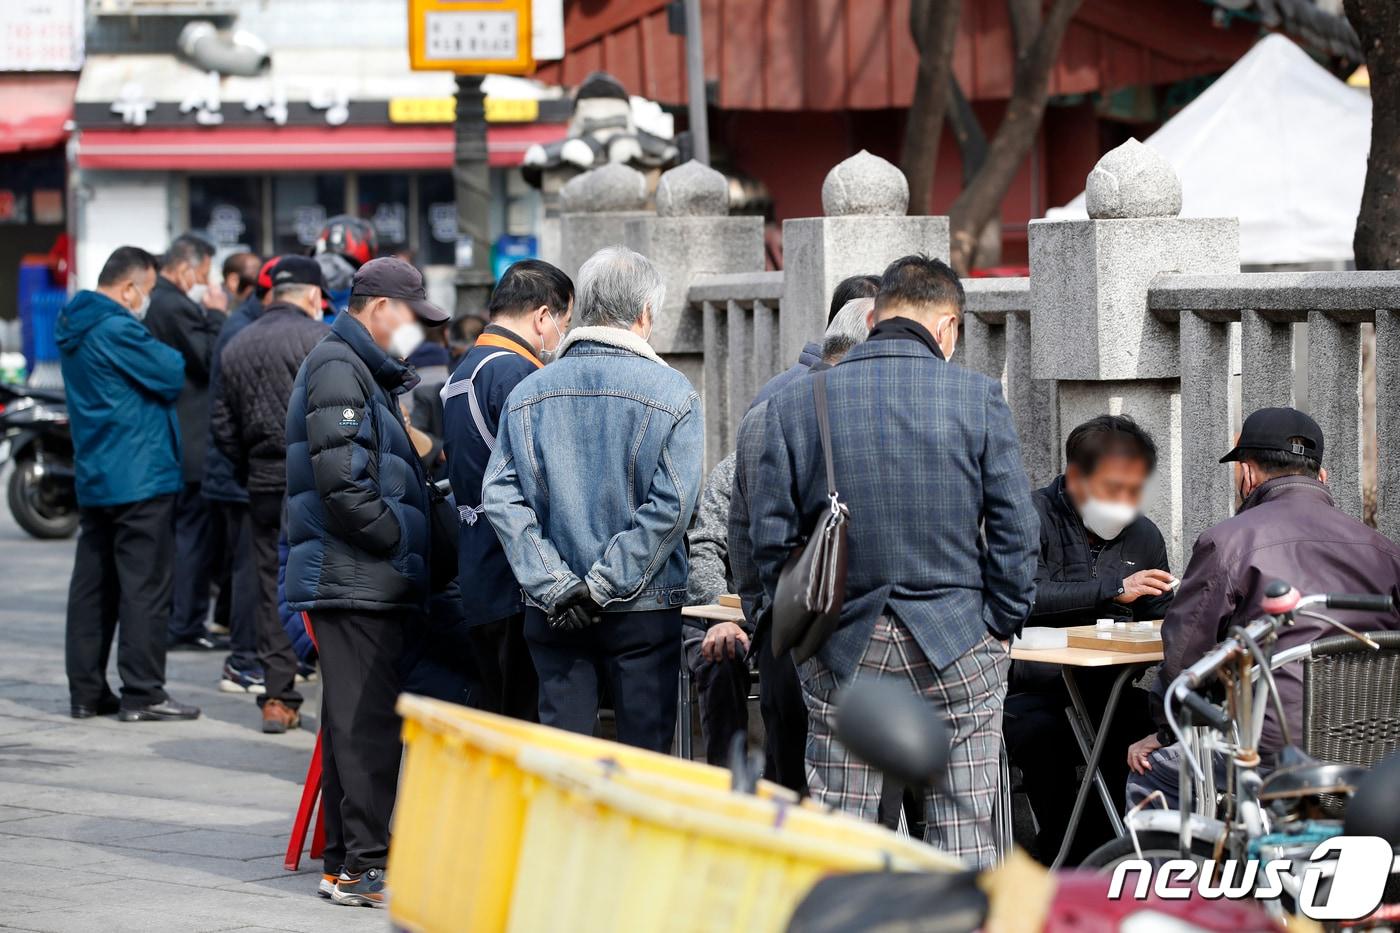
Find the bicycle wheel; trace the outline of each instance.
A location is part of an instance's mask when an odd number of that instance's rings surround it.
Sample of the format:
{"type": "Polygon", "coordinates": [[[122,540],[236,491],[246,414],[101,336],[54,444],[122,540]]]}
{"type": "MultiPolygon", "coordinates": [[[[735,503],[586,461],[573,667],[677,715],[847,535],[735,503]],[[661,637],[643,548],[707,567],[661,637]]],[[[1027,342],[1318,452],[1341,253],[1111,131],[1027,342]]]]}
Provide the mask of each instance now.
{"type": "MultiPolygon", "coordinates": [[[[1079,867],[1109,874],[1122,862],[1139,858],[1132,835],[1124,835],[1105,844],[1092,852],[1081,862],[1079,867]]],[[[1169,860],[1181,858],[1178,834],[1164,831],[1142,831],[1137,833],[1137,841],[1141,851],[1141,856],[1155,867],[1169,860]]],[[[1213,857],[1213,843],[1209,840],[1194,837],[1191,844],[1190,858],[1194,861],[1203,862],[1213,857]]]]}

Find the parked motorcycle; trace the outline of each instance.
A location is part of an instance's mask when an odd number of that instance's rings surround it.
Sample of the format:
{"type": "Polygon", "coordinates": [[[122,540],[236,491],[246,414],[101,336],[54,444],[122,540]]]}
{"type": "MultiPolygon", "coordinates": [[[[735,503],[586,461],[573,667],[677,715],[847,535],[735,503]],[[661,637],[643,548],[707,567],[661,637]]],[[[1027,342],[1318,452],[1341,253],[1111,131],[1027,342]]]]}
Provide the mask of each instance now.
{"type": "Polygon", "coordinates": [[[73,536],[78,526],[79,516],[75,491],[74,455],[63,389],[48,389],[0,383],[0,465],[13,460],[7,491],[8,506],[17,524],[34,538],[57,539],[73,536]]]}

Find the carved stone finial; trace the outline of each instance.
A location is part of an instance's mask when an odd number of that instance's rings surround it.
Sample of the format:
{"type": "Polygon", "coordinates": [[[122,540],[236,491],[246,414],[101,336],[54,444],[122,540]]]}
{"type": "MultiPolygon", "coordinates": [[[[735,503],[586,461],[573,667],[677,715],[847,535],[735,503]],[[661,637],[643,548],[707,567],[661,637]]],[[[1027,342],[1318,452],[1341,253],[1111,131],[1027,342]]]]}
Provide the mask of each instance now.
{"type": "Polygon", "coordinates": [[[640,210],[645,206],[647,198],[646,178],[641,172],[620,163],[611,163],[584,173],[570,180],[560,191],[561,210],[566,213],[590,213],[640,210]]]}
{"type": "Polygon", "coordinates": [[[728,214],[729,202],[728,182],[723,174],[694,160],[664,172],[660,177],[655,198],[657,215],[663,217],[694,216],[724,216],[728,214]]]}
{"type": "Polygon", "coordinates": [[[863,215],[901,216],[907,213],[909,198],[908,182],[901,170],[888,161],[865,150],[861,151],[831,168],[825,179],[822,189],[823,211],[828,216],[863,215]]]}
{"type": "Polygon", "coordinates": [[[1182,205],[1181,182],[1171,164],[1155,150],[1133,138],[1102,156],[1088,177],[1086,184],[1086,207],[1089,217],[1095,219],[1117,219],[1179,216],[1182,205]]]}

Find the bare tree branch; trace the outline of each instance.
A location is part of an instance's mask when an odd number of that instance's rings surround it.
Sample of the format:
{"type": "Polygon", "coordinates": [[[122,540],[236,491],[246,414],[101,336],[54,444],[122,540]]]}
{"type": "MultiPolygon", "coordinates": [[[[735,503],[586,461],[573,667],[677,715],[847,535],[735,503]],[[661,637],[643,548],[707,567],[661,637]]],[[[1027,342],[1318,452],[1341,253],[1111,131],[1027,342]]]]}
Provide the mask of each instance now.
{"type": "MultiPolygon", "coordinates": [[[[975,261],[978,235],[999,209],[1004,196],[1035,140],[1048,99],[1050,78],[1065,32],[1084,0],[1054,0],[1034,37],[1025,50],[1017,55],[1012,94],[1001,122],[990,144],[984,165],[954,203],[950,212],[952,265],[961,272],[966,272],[975,261]]],[[[1019,2],[1011,0],[1014,21],[1019,2]]],[[[1025,26],[1024,9],[1021,22],[1025,26]]]]}
{"type": "Polygon", "coordinates": [[[939,142],[948,100],[951,65],[961,9],[961,0],[910,0],[910,31],[919,55],[919,64],[907,120],[901,165],[910,187],[910,214],[923,214],[928,212],[937,160],[939,142]]]}

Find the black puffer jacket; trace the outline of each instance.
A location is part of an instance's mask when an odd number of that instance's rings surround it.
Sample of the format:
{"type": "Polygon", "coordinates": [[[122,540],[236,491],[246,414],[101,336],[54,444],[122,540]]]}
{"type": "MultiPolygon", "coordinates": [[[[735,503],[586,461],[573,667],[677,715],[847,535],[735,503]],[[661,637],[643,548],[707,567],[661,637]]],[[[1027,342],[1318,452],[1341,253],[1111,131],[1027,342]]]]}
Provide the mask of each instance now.
{"type": "MultiPolygon", "coordinates": [[[[211,436],[205,462],[205,471],[201,494],[208,500],[225,503],[248,503],[248,492],[235,478],[232,464],[216,445],[211,431],[211,436]]],[[[263,314],[264,307],[260,298],[254,294],[232,311],[222,328],[214,346],[210,369],[209,391],[212,422],[213,406],[221,391],[221,371],[220,358],[224,349],[241,331],[263,314]]]]}
{"type": "Polygon", "coordinates": [[[418,380],[413,370],[378,347],[364,327],[349,313],[338,315],[329,335],[314,348],[297,375],[286,415],[287,529],[290,548],[286,576],[286,596],[292,610],[341,609],[424,612],[429,595],[429,502],[424,471],[411,443],[399,409],[397,394],[411,390],[418,380]]]}
{"type": "Polygon", "coordinates": [[[181,434],[183,480],[187,483],[203,482],[205,468],[205,455],[208,448],[210,407],[208,390],[213,350],[226,316],[195,303],[165,276],[157,276],[145,322],[146,327],[157,339],[180,352],[185,362],[185,385],[176,403],[176,412],[181,434]]]}
{"type": "Polygon", "coordinates": [[[309,317],[300,307],[285,303],[273,304],[232,339],[220,355],[218,394],[212,406],[211,430],[216,448],[232,462],[235,479],[252,493],[282,493],[286,486],[286,426],[288,405],[300,365],[331,328],[309,317]]]}
{"type": "Polygon", "coordinates": [[[1095,562],[1091,556],[1089,536],[1064,487],[1064,476],[1059,476],[1049,485],[1034,492],[1031,498],[1040,518],[1040,554],[1037,566],[1035,600],[1027,625],[1061,627],[1093,624],[1099,618],[1162,620],[1171,603],[1171,596],[1143,597],[1126,606],[1114,601],[1125,578],[1144,569],[1169,569],[1164,539],[1156,525],[1142,514],[1115,539],[1105,543],[1095,562]]]}

